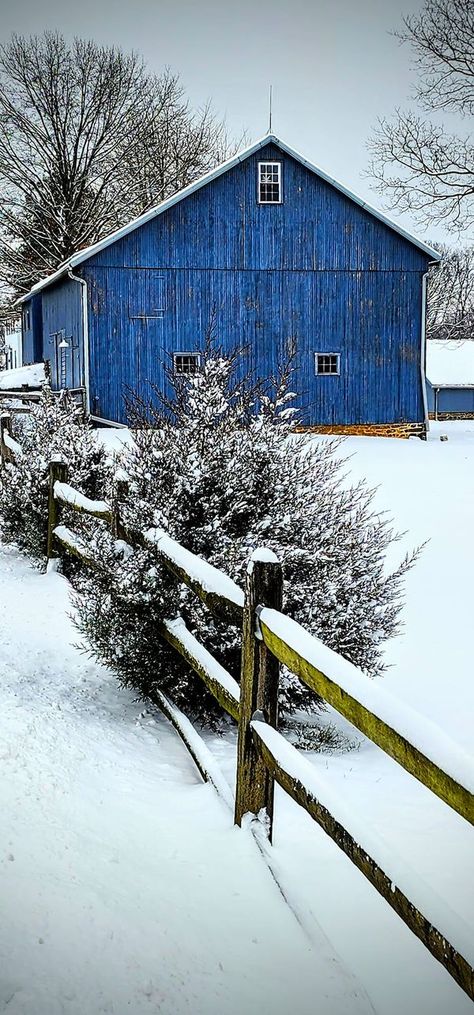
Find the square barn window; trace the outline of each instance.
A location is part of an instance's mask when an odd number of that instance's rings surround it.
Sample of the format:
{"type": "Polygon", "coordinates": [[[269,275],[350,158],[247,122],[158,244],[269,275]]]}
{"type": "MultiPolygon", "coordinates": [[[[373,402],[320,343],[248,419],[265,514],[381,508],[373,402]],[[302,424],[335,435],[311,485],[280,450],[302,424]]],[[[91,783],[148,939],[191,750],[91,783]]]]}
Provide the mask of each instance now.
{"type": "Polygon", "coordinates": [[[259,162],[258,167],[258,202],[261,204],[282,203],[281,182],[281,162],[259,162]]]}
{"type": "Polygon", "coordinates": [[[340,375],[340,353],[315,353],[315,373],[318,375],[340,375]]]}
{"type": "Polygon", "coordinates": [[[174,374],[192,374],[198,371],[200,367],[200,354],[196,353],[174,353],[173,358],[174,374]]]}

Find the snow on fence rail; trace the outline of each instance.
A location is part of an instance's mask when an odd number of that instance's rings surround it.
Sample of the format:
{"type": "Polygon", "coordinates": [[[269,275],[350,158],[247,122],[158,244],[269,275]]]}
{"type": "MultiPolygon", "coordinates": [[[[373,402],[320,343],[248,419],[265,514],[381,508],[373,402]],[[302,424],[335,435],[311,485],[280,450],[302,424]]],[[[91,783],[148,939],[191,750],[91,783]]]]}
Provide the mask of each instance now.
{"type": "Polygon", "coordinates": [[[5,431],[3,435],[4,442],[7,449],[12,452],[14,457],[21,457],[23,453],[21,446],[10,434],[8,431],[5,431]]]}
{"type": "Polygon", "coordinates": [[[69,506],[78,512],[80,512],[106,520],[111,522],[112,514],[111,508],[105,501],[93,500],[85,496],[67,483],[56,480],[54,483],[54,495],[55,499],[69,506]]]}
{"type": "Polygon", "coordinates": [[[416,778],[474,825],[474,761],[435,725],[405,704],[380,685],[368,680],[362,671],[332,650],[290,618],[273,610],[263,609],[258,611],[260,628],[266,647],[304,683],[319,695],[416,778]]]}
{"type": "Polygon", "coordinates": [[[202,559],[191,553],[170,537],[163,529],[150,529],[144,534],[146,542],[157,547],[161,558],[170,570],[196,593],[211,611],[238,624],[242,623],[244,600],[244,593],[231,578],[202,559]]]}
{"type": "MultiPolygon", "coordinates": [[[[239,723],[235,820],[240,825],[246,812],[256,815],[265,809],[271,838],[273,818],[273,790],[275,781],[314,818],[464,990],[474,1001],[474,969],[458,948],[468,952],[469,941],[459,921],[453,921],[445,904],[434,906],[433,918],[445,929],[440,931],[407,895],[417,895],[417,882],[365,826],[347,804],[331,793],[309,763],[276,729],[279,665],[284,664],[405,769],[463,817],[474,825],[474,763],[439,730],[365,677],[363,673],[282,613],[282,567],[274,555],[265,550],[254,554],[247,573],[245,593],[230,578],[171,539],[162,529],[130,534],[120,521],[120,497],[124,484],[121,479],[112,507],[101,501],[91,501],[67,484],[67,467],[60,458],[50,463],[47,554],[51,559],[59,546],[92,567],[97,567],[96,556],[85,541],[59,522],[63,505],[100,518],[110,525],[114,534],[136,546],[153,545],[163,564],[200,597],[210,610],[234,624],[242,623],[242,657],[240,686],[187,629],[182,619],[162,622],[159,633],[185,658],[228,713],[239,723]]],[[[201,746],[197,748],[197,733],[170,700],[160,695],[159,702],[187,745],[200,770],[222,792],[221,779],[201,746]]],[[[0,418],[0,447],[2,464],[21,452],[13,447],[8,421],[3,414],[0,418]]]]}

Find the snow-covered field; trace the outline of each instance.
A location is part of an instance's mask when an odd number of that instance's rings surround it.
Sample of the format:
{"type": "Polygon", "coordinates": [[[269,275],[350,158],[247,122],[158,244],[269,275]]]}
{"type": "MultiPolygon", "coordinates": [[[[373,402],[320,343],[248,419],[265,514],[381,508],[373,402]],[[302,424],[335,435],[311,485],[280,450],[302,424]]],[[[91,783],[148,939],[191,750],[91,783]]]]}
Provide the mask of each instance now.
{"type": "MultiPolygon", "coordinates": [[[[380,1015],[462,1015],[473,1009],[469,1000],[309,817],[278,791],[272,864],[290,905],[281,896],[249,832],[233,829],[230,813],[209,787],[203,786],[184,748],[163,719],[148,713],[106,673],[74,649],[66,582],[56,574],[41,575],[11,549],[5,547],[0,556],[0,756],[2,772],[0,791],[0,1010],[12,1015],[90,1015],[152,1012],[200,1015],[291,1015],[376,1012],[380,1015]]],[[[353,438],[345,443],[344,453],[353,452],[351,471],[378,486],[377,501],[408,534],[396,550],[431,538],[408,582],[405,635],[388,646],[386,686],[439,726],[471,753],[474,695],[471,660],[474,478],[474,423],[433,425],[430,442],[353,438]]],[[[473,830],[366,740],[358,750],[342,756],[313,756],[318,772],[390,846],[398,870],[406,869],[418,903],[435,919],[442,912],[474,962],[473,830]]],[[[233,739],[207,738],[229,781],[233,782],[233,739]]],[[[118,431],[114,443],[127,438],[118,431]]]]}

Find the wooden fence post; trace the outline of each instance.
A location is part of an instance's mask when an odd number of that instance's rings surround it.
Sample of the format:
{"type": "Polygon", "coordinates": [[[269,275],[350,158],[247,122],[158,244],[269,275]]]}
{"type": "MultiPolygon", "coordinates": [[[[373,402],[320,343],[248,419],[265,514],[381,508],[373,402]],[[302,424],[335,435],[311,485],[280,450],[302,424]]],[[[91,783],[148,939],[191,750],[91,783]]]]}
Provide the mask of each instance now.
{"type": "Polygon", "coordinates": [[[54,498],[54,485],[56,481],[67,482],[67,463],[61,455],[55,455],[52,459],[49,466],[48,518],[47,547],[47,555],[48,561],[55,556],[54,549],[54,529],[58,526],[60,521],[61,503],[54,498]]]}
{"type": "Polygon", "coordinates": [[[282,603],[282,567],[276,556],[270,551],[263,549],[254,551],[247,571],[242,636],[241,688],[240,693],[240,718],[238,736],[235,823],[241,825],[244,814],[248,812],[257,814],[264,808],[268,817],[270,842],[272,837],[274,779],[267,770],[254,745],[250,724],[255,711],[260,710],[269,724],[276,728],[278,715],[279,664],[275,657],[269,652],[258,634],[257,606],[266,606],[280,610],[282,603]]]}
{"type": "Polygon", "coordinates": [[[12,454],[10,450],[6,445],[4,439],[4,434],[7,433],[12,437],[12,419],[10,413],[6,411],[3,411],[0,416],[0,446],[1,462],[2,466],[6,463],[12,460],[12,454]]]}
{"type": "Polygon", "coordinates": [[[126,535],[120,519],[120,503],[127,499],[129,485],[128,478],[123,470],[119,469],[115,477],[114,486],[114,491],[112,505],[112,514],[111,531],[115,539],[126,539],[126,535]]]}

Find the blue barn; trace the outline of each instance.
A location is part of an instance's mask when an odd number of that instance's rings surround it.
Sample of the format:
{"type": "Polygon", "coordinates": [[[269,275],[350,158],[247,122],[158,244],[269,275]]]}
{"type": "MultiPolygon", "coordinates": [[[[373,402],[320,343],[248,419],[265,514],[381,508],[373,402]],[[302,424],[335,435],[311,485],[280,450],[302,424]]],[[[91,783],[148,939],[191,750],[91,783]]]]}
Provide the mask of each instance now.
{"type": "Polygon", "coordinates": [[[270,134],[199,180],[86,250],[79,251],[23,298],[23,362],[49,360],[53,389],[84,387],[87,408],[96,421],[125,422],[124,394],[131,389],[146,397],[150,382],[167,391],[166,367],[172,362],[177,373],[195,370],[212,320],[217,341],[226,352],[245,346],[247,363],[261,377],[276,375],[278,365],[293,356],[295,371],[292,382],[305,426],[330,431],[425,435],[427,420],[424,368],[425,283],[428,266],[440,256],[270,134]]]}

